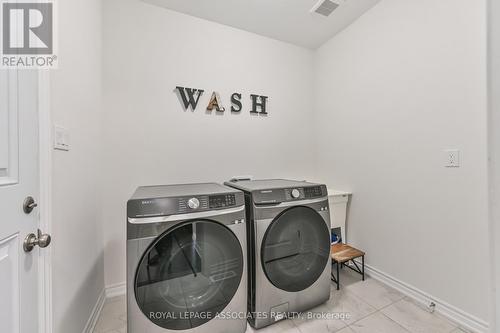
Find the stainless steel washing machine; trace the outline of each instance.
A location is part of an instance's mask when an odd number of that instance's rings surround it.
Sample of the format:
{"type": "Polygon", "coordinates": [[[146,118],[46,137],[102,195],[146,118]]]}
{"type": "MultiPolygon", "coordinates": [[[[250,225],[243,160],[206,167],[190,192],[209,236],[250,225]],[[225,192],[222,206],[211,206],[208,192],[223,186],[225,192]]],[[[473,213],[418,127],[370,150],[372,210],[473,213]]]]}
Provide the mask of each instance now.
{"type": "Polygon", "coordinates": [[[129,333],[162,333],[180,331],[194,333],[243,333],[246,329],[247,278],[246,251],[246,224],[243,193],[233,188],[211,183],[207,184],[195,184],[139,187],[127,204],[127,313],[129,333]]]}
{"type": "Polygon", "coordinates": [[[249,284],[248,309],[251,314],[249,321],[254,328],[262,328],[286,317],[291,313],[305,311],[327,301],[330,296],[330,223],[327,190],[325,185],[296,181],[276,179],[272,180],[247,180],[226,182],[227,185],[244,191],[247,211],[249,284]]]}

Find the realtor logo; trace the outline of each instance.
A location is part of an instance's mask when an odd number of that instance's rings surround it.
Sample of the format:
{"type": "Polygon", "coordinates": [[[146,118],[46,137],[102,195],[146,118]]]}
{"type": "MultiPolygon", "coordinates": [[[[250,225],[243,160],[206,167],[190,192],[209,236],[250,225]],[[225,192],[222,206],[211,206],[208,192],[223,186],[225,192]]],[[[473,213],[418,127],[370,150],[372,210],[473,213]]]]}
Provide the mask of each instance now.
{"type": "Polygon", "coordinates": [[[54,3],[50,0],[35,2],[20,2],[12,0],[1,1],[2,33],[2,52],[1,67],[6,68],[54,68],[57,57],[54,53],[54,3]]]}

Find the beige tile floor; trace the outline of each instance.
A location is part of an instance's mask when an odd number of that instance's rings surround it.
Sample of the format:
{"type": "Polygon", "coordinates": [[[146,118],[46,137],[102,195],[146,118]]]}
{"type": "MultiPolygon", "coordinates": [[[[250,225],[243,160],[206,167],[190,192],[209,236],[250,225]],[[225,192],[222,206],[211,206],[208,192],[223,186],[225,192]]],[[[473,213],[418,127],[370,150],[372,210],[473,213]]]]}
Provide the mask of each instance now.
{"type": "MultiPolygon", "coordinates": [[[[332,284],[331,300],[310,311],[314,313],[343,313],[348,314],[350,318],[338,319],[329,318],[323,319],[315,319],[299,318],[289,319],[257,331],[248,326],[247,333],[331,333],[335,332],[340,333],[461,333],[466,332],[439,314],[431,314],[411,300],[389,287],[368,277],[363,283],[359,276],[345,269],[341,272],[341,290],[337,291],[332,284]]],[[[106,301],[93,333],[126,333],[126,305],[125,296],[120,296],[106,301]]]]}

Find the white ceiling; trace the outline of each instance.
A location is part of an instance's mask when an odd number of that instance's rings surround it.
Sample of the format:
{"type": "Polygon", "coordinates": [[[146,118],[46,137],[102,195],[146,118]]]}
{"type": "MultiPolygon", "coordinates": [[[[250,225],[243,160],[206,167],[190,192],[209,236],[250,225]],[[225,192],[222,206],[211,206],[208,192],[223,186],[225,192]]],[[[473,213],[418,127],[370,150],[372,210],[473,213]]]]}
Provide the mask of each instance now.
{"type": "Polygon", "coordinates": [[[328,17],[309,12],[318,0],[143,0],[143,1],[193,16],[205,19],[290,43],[305,47],[314,49],[320,46],[351,23],[381,0],[340,0],[340,6],[328,17]]]}

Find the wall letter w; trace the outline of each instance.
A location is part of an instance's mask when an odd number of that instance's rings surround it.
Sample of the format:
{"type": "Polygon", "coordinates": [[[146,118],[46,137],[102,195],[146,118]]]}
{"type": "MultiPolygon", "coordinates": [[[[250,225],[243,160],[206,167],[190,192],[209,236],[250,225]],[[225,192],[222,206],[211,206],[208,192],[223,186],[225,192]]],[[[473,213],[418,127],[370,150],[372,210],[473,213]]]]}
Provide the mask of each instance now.
{"type": "Polygon", "coordinates": [[[178,86],[176,88],[179,93],[180,96],[183,104],[186,111],[191,105],[193,112],[196,108],[201,95],[204,91],[205,90],[186,88],[178,86]]]}

